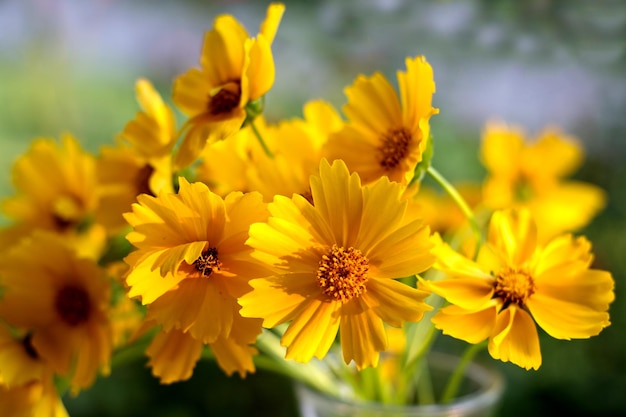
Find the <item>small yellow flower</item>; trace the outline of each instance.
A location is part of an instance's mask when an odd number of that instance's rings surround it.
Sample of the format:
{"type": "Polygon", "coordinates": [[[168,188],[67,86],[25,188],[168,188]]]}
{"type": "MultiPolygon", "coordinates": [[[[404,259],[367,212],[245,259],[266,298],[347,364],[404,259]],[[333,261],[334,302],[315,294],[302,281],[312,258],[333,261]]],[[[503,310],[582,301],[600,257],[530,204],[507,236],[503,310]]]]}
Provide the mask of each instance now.
{"type": "Polygon", "coordinates": [[[27,340],[35,353],[58,374],[69,377],[73,391],[90,386],[99,370],[107,374],[112,347],[112,334],[108,316],[110,292],[110,283],[96,264],[89,259],[79,258],[57,235],[36,231],[32,236],[24,239],[9,252],[5,254],[0,262],[0,273],[3,285],[3,296],[0,302],[0,317],[11,325],[23,329],[31,337],[27,340]]]}
{"type": "Polygon", "coordinates": [[[141,195],[125,218],[134,229],[126,238],[137,248],[124,260],[131,266],[126,278],[130,297],[139,297],[144,305],[150,304],[147,318],[161,325],[166,332],[178,328],[204,343],[212,343],[221,338],[234,338],[240,344],[253,343],[261,330],[259,320],[240,317],[237,298],[250,289],[248,279],[268,274],[250,256],[252,249],[245,245],[250,224],[265,220],[267,211],[259,193],[232,193],[223,198],[212,192],[202,183],[189,183],[181,176],[179,194],[162,193],[157,197],[141,195]]]}
{"type": "Polygon", "coordinates": [[[399,96],[386,78],[379,72],[370,77],[359,76],[352,85],[344,89],[349,102],[342,108],[349,121],[345,127],[331,137],[327,145],[326,154],[329,159],[343,159],[351,171],[357,171],[365,184],[375,181],[385,175],[391,180],[405,184],[412,178],[415,167],[421,160],[429,139],[429,120],[431,116],[438,113],[438,109],[432,107],[431,103],[435,88],[432,68],[423,56],[406,59],[406,72],[398,71],[399,96]]]}
{"type": "Polygon", "coordinates": [[[583,156],[583,149],[574,139],[565,135],[556,128],[545,129],[533,143],[525,143],[525,134],[521,129],[491,122],[485,129],[481,151],[482,160],[489,173],[483,188],[484,205],[491,209],[499,209],[511,207],[527,207],[538,225],[541,241],[545,241],[562,233],[574,231],[584,227],[606,204],[606,193],[597,186],[579,181],[565,179],[580,166],[583,156]]]}
{"type": "Polygon", "coordinates": [[[543,246],[538,245],[536,227],[527,209],[496,211],[493,215],[490,224],[487,243],[482,246],[476,262],[470,260],[453,251],[447,244],[442,243],[433,250],[438,259],[435,267],[447,273],[447,278],[439,281],[420,281],[423,286],[443,297],[453,305],[441,309],[433,319],[435,326],[447,334],[470,343],[478,343],[488,338],[488,351],[493,358],[511,362],[526,369],[538,369],[541,364],[539,340],[535,323],[556,339],[588,338],[597,334],[610,323],[607,310],[614,297],[612,275],[606,271],[590,269],[592,258],[590,243],[583,237],[575,238],[570,235],[558,237],[543,246]]]}
{"type": "Polygon", "coordinates": [[[266,17],[256,38],[250,38],[244,27],[233,17],[229,15],[219,16],[215,19],[212,30],[205,35],[201,58],[201,69],[192,69],[177,78],[174,85],[173,101],[190,118],[186,125],[188,129],[181,145],[175,157],[176,168],[182,168],[190,164],[199,156],[207,141],[219,140],[231,136],[240,129],[246,117],[246,105],[259,99],[269,91],[274,82],[275,70],[271,46],[284,11],[284,4],[273,3],[268,6],[266,17]]]}
{"type": "Polygon", "coordinates": [[[430,252],[429,230],[420,220],[406,216],[407,203],[401,197],[403,187],[384,178],[368,187],[363,187],[357,174],[351,175],[343,161],[336,161],[331,165],[323,159],[318,176],[312,176],[310,185],[314,205],[297,193],[291,198],[277,195],[269,206],[271,216],[266,223],[256,223],[251,226],[248,244],[254,248],[256,258],[274,268],[273,276],[249,281],[254,290],[240,297],[243,316],[263,318],[263,325],[270,328],[290,321],[281,342],[287,349],[286,358],[307,363],[313,356],[320,358],[326,355],[340,328],[341,344],[344,360],[348,363],[353,360],[359,369],[377,364],[380,352],[388,348],[384,322],[399,327],[404,321],[418,321],[429,308],[423,301],[427,293],[398,282],[394,278],[409,276],[428,269],[434,260],[430,252]]]}

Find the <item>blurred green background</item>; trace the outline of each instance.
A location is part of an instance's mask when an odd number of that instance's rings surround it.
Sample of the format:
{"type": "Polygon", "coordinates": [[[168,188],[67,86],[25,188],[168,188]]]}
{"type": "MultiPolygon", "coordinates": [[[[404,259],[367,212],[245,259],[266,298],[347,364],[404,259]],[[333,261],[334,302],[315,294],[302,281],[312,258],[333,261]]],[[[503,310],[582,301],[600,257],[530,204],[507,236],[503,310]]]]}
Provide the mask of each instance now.
{"type": "MultiPolygon", "coordinates": [[[[268,95],[266,116],[270,119],[300,115],[304,101],[321,97],[338,106],[344,103],[343,89],[360,73],[384,72],[393,81],[406,56],[424,54],[433,66],[438,89],[433,104],[442,111],[431,120],[436,146],[434,163],[449,179],[481,180],[484,173],[477,160],[480,134],[485,122],[494,118],[521,125],[532,135],[551,123],[582,140],[587,151],[586,163],[575,177],[601,186],[609,192],[609,206],[582,232],[592,240],[596,254],[595,267],[612,271],[616,282],[616,300],[611,307],[612,325],[590,340],[562,342],[541,335],[543,364],[539,371],[528,372],[509,364],[490,362],[507,376],[508,386],[500,412],[501,416],[624,416],[626,412],[626,301],[623,291],[626,267],[626,3],[622,1],[542,0],[444,1],[379,0],[311,1],[286,1],[287,8],[273,47],[277,69],[276,84],[268,95]]],[[[0,0],[0,198],[12,194],[9,171],[15,157],[26,150],[32,138],[72,132],[88,150],[96,152],[100,144],[108,143],[137,112],[133,85],[138,77],[149,77],[166,98],[170,94],[173,77],[197,65],[203,35],[217,14],[232,13],[255,34],[268,2],[258,1],[66,0],[0,0]]],[[[65,399],[71,416],[297,416],[289,382],[276,375],[260,372],[245,379],[226,377],[210,363],[200,362],[191,381],[161,387],[141,362],[101,380],[78,397],[65,399]]]]}

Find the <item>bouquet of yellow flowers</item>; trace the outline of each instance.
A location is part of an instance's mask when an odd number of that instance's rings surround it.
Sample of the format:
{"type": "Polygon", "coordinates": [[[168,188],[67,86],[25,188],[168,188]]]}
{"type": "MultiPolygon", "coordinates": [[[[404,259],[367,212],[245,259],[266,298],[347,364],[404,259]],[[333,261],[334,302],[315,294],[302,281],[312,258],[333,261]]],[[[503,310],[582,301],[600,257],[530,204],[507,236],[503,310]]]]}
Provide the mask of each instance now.
{"type": "Polygon", "coordinates": [[[188,380],[200,358],[213,359],[226,374],[244,377],[259,367],[279,372],[325,395],[350,400],[395,404],[454,403],[461,381],[473,355],[485,348],[492,358],[537,370],[542,362],[537,326],[556,339],[587,339],[609,325],[608,307],[614,298],[612,273],[594,268],[591,242],[572,233],[586,225],[605,205],[606,195],[599,187],[567,178],[582,163],[583,151],[575,139],[551,127],[529,142],[521,128],[491,121],[484,130],[480,159],[489,174],[482,185],[454,186],[431,163],[437,145],[428,123],[440,110],[431,105],[435,89],[433,69],[424,56],[408,57],[397,75],[397,90],[383,74],[360,75],[345,90],[347,101],[340,111],[321,99],[305,103],[301,118],[273,121],[264,119],[265,96],[276,80],[271,47],[285,8],[282,4],[271,4],[257,34],[252,37],[232,15],[218,16],[205,36],[198,68],[192,68],[174,80],[172,102],[186,117],[179,126],[173,109],[146,78],[136,82],[136,94],[141,109],[118,136],[95,156],[84,150],[73,136],[35,139],[11,170],[16,194],[4,200],[1,210],[12,222],[0,231],[0,409],[5,416],[67,416],[61,398],[68,390],[75,396],[131,357],[146,356],[153,375],[165,384],[188,380]],[[429,394],[427,362],[437,331],[468,343],[468,348],[442,392],[429,394]]]}

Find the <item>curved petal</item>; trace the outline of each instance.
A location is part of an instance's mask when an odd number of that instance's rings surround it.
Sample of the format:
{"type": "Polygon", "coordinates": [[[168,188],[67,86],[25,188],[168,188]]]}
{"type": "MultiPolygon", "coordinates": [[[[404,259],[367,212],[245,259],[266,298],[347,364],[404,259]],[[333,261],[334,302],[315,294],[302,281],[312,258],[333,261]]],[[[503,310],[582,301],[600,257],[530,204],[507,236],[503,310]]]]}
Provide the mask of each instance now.
{"type": "Polygon", "coordinates": [[[351,122],[362,126],[366,129],[380,135],[385,133],[391,128],[402,126],[402,114],[399,99],[394,89],[387,79],[380,73],[377,72],[370,77],[359,75],[351,86],[346,87],[344,91],[349,103],[344,105],[343,111],[346,116],[351,122]]]}
{"type": "Polygon", "coordinates": [[[364,302],[385,322],[397,327],[401,326],[403,322],[414,322],[422,319],[423,313],[433,308],[423,301],[430,293],[418,290],[412,287],[397,281],[389,279],[369,279],[367,283],[367,291],[361,296],[364,302]]]}
{"type": "Polygon", "coordinates": [[[511,306],[500,313],[497,318],[495,327],[489,341],[488,348],[490,354],[493,358],[501,360],[505,362],[509,361],[528,370],[531,369],[538,369],[541,364],[541,354],[539,344],[539,339],[535,324],[529,314],[525,311],[514,306],[511,306]]]}
{"type": "Polygon", "coordinates": [[[159,378],[161,384],[167,384],[187,380],[192,376],[193,370],[197,362],[200,358],[202,350],[202,342],[193,338],[187,333],[177,330],[173,330],[168,332],[162,331],[158,332],[153,338],[150,344],[146,350],[146,354],[149,359],[148,365],[152,370],[152,375],[159,378]]]}
{"type": "Polygon", "coordinates": [[[497,211],[493,213],[489,226],[488,239],[489,244],[495,248],[495,252],[500,254],[507,265],[514,268],[520,266],[529,260],[535,251],[537,243],[537,229],[530,212],[525,209],[507,209],[497,211]]]}
{"type": "Polygon", "coordinates": [[[423,56],[417,56],[413,58],[407,57],[405,62],[407,70],[404,72],[398,71],[397,75],[403,110],[403,124],[412,131],[417,130],[420,119],[425,118],[427,119],[438,110],[432,108],[432,97],[435,92],[435,85],[432,67],[430,65],[423,56]]]}
{"type": "Polygon", "coordinates": [[[520,157],[524,144],[524,133],[518,128],[512,128],[500,123],[492,122],[486,126],[482,136],[481,153],[481,160],[483,164],[492,175],[508,178],[514,178],[520,173],[520,157]]]}
{"type": "Polygon", "coordinates": [[[496,323],[497,311],[497,307],[496,303],[491,303],[486,308],[474,311],[470,310],[466,310],[454,305],[448,306],[441,309],[437,313],[432,319],[432,321],[436,328],[442,330],[443,334],[449,335],[455,338],[474,344],[478,343],[486,339],[491,335],[496,323]]]}
{"type": "Polygon", "coordinates": [[[220,338],[215,341],[216,342],[209,344],[214,354],[219,367],[229,376],[236,372],[243,378],[247,373],[251,373],[255,371],[253,356],[257,353],[256,349],[246,344],[240,344],[231,339],[225,338],[220,338]]]}
{"type": "Polygon", "coordinates": [[[493,296],[494,289],[493,278],[487,280],[482,278],[466,277],[439,280],[437,281],[431,281],[420,278],[420,283],[424,288],[437,294],[446,299],[447,301],[464,309],[473,311],[485,308],[489,303],[493,296]]]}
{"type": "Polygon", "coordinates": [[[358,370],[368,367],[376,367],[379,359],[379,352],[384,351],[387,347],[387,340],[383,321],[373,310],[364,305],[362,300],[356,298],[347,303],[342,306],[341,315],[340,333],[341,343],[344,361],[348,364],[353,360],[358,370]]]}

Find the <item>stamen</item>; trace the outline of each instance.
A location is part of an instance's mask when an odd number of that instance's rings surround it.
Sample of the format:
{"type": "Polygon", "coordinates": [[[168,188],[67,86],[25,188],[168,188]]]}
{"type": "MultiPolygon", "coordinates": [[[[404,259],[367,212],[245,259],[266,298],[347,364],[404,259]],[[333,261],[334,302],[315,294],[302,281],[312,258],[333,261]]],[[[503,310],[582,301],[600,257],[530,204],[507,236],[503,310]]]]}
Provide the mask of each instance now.
{"type": "Polygon", "coordinates": [[[66,285],[59,290],[55,299],[55,309],[64,322],[71,326],[75,326],[88,320],[91,312],[91,302],[88,294],[84,288],[74,285],[66,285]]]}
{"type": "Polygon", "coordinates": [[[194,265],[195,269],[205,276],[210,276],[214,270],[219,271],[222,265],[218,258],[218,252],[216,248],[212,247],[204,251],[203,251],[196,261],[194,261],[194,265]]]}
{"type": "Polygon", "coordinates": [[[347,249],[334,244],[328,254],[324,255],[319,263],[317,274],[318,283],[324,294],[337,301],[346,302],[355,297],[359,296],[366,291],[366,287],[368,268],[368,259],[362,255],[360,251],[352,247],[347,249]]]}
{"type": "Polygon", "coordinates": [[[495,288],[495,292],[494,296],[500,298],[504,301],[504,308],[513,303],[520,306],[524,306],[527,300],[535,291],[535,286],[534,281],[531,275],[525,271],[507,268],[499,273],[496,277],[495,288]]]}
{"type": "Polygon", "coordinates": [[[392,128],[381,137],[381,143],[378,149],[378,157],[380,166],[386,170],[390,170],[396,167],[407,155],[409,150],[409,146],[412,140],[412,135],[407,129],[402,127],[403,128],[392,128]]]}

